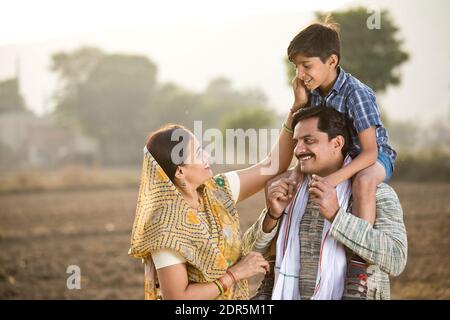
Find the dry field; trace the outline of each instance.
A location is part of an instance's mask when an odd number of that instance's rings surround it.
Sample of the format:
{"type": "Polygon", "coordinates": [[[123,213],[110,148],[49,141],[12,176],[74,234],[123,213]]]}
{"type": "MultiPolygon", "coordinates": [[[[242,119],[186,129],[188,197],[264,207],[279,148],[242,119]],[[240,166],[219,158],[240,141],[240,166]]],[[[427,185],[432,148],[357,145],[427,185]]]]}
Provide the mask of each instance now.
{"type": "MultiPolygon", "coordinates": [[[[143,295],[143,272],[141,262],[127,256],[131,226],[133,222],[137,188],[115,188],[82,190],[10,192],[0,193],[0,299],[141,299],[143,295]],[[66,286],[67,275],[66,270],[69,265],[78,265],[81,269],[81,290],[68,290],[66,286]]],[[[403,205],[409,243],[408,265],[400,277],[392,279],[392,299],[450,299],[450,184],[396,182],[392,184],[397,191],[403,205]]],[[[243,231],[257,217],[264,204],[262,193],[239,205],[243,231]]]]}

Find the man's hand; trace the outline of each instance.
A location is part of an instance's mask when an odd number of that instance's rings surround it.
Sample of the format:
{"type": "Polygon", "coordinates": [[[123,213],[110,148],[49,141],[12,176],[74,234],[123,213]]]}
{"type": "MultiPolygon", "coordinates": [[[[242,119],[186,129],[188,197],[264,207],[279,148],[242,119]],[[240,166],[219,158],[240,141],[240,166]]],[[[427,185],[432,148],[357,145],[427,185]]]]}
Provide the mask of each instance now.
{"type": "Polygon", "coordinates": [[[294,195],[295,189],[297,182],[289,178],[285,177],[272,182],[267,188],[266,195],[267,206],[270,211],[271,215],[275,217],[280,217],[283,211],[289,203],[294,195]]]}
{"type": "Polygon", "coordinates": [[[306,105],[308,101],[308,95],[305,87],[303,81],[299,79],[296,75],[292,81],[292,86],[294,94],[294,102],[293,106],[291,110],[293,112],[295,112],[306,105]]]}
{"type": "Polygon", "coordinates": [[[315,204],[319,206],[320,214],[326,219],[331,222],[333,222],[334,218],[340,207],[338,202],[336,190],[332,185],[323,178],[317,175],[313,175],[310,184],[309,192],[312,199],[315,204]]]}

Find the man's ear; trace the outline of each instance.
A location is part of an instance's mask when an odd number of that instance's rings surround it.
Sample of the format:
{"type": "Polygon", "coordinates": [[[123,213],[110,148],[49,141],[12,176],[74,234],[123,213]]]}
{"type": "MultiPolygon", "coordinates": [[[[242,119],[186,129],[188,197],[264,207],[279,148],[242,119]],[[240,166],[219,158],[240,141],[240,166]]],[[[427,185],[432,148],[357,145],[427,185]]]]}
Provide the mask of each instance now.
{"type": "Polygon", "coordinates": [[[330,67],[335,68],[337,67],[339,60],[338,56],[336,54],[332,54],[328,59],[328,61],[327,62],[330,67]]]}
{"type": "Polygon", "coordinates": [[[339,135],[334,138],[333,139],[333,148],[338,151],[340,152],[344,146],[345,144],[345,140],[343,136],[341,135],[339,135]]]}

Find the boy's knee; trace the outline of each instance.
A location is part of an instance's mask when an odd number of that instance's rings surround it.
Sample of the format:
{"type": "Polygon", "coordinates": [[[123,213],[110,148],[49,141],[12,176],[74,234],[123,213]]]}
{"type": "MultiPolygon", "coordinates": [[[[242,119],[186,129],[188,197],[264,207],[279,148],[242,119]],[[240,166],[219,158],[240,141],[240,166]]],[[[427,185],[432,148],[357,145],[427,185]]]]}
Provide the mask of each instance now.
{"type": "Polygon", "coordinates": [[[360,173],[355,176],[355,177],[352,184],[352,193],[354,194],[365,195],[369,193],[371,194],[376,192],[377,183],[376,179],[368,174],[360,173]]]}

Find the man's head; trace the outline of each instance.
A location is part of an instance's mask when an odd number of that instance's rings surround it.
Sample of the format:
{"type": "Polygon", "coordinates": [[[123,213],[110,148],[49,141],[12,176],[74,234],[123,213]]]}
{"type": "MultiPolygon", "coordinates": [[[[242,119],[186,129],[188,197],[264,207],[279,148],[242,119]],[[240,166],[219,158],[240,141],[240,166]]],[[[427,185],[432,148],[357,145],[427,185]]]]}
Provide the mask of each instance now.
{"type": "Polygon", "coordinates": [[[294,154],[299,161],[299,165],[302,172],[308,174],[317,174],[321,176],[326,176],[340,168],[342,166],[343,160],[349,151],[351,143],[348,124],[345,116],[332,108],[322,106],[318,107],[309,107],[302,109],[294,115],[293,121],[294,133],[293,138],[295,146],[294,154]]]}
{"type": "Polygon", "coordinates": [[[313,90],[319,87],[322,87],[332,80],[331,77],[339,64],[340,58],[340,40],[337,25],[328,23],[315,23],[304,29],[293,38],[287,50],[288,58],[296,67],[297,73],[297,77],[301,79],[309,90],[313,90]]]}

